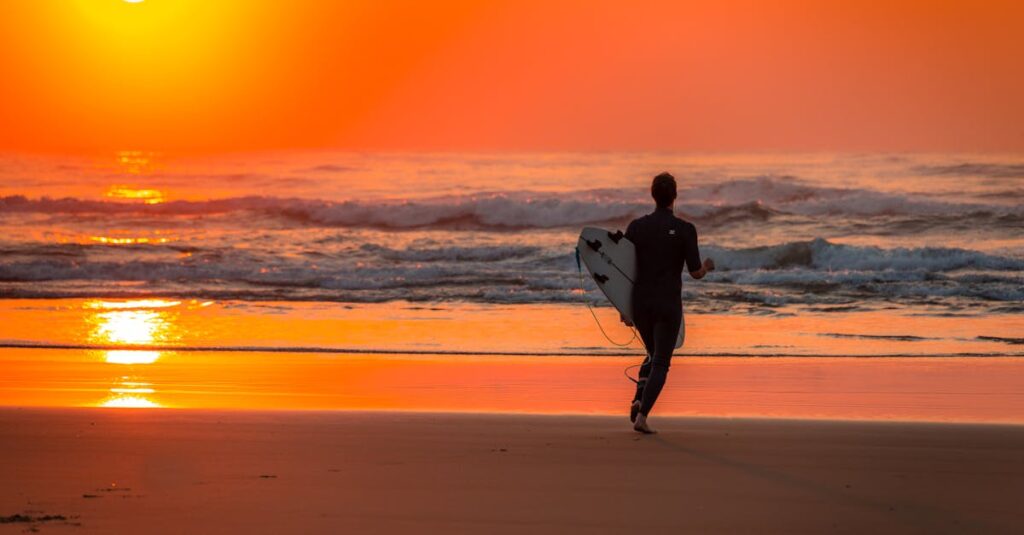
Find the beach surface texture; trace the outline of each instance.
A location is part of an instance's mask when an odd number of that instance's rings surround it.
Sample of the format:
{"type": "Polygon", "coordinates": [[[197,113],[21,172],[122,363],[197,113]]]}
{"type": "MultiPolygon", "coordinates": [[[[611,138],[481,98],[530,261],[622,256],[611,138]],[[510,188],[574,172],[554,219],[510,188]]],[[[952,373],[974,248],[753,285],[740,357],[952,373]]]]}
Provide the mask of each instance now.
{"type": "Polygon", "coordinates": [[[1024,427],[1007,425],[710,418],[657,418],[658,436],[639,436],[631,431],[624,417],[380,412],[39,409],[0,409],[0,534],[33,531],[72,533],[100,532],[189,533],[211,532],[510,533],[1020,533],[1024,528],[1020,510],[1024,479],[1024,427]]]}

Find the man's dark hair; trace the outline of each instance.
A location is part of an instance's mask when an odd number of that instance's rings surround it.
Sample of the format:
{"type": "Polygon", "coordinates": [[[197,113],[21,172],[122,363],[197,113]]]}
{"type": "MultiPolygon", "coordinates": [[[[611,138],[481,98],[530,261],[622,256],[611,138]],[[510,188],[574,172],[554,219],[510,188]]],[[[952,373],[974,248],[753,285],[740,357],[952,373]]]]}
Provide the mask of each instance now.
{"type": "Polygon", "coordinates": [[[677,190],[675,178],[666,171],[654,177],[651,187],[651,194],[659,208],[668,208],[676,198],[677,194],[677,190]]]}

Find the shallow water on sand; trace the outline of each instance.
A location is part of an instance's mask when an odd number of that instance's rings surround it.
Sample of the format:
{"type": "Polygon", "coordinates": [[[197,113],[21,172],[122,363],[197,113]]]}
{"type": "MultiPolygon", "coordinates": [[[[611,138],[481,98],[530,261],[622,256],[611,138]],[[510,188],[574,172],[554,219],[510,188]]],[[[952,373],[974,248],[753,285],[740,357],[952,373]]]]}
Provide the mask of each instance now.
{"type": "MultiPolygon", "coordinates": [[[[642,356],[643,347],[610,306],[589,309],[583,304],[501,305],[466,303],[358,303],[207,301],[151,298],[134,300],[100,299],[0,300],[0,314],[4,319],[0,340],[0,347],[70,348],[104,350],[176,350],[199,349],[226,353],[247,350],[302,352],[398,354],[406,353],[550,356],[642,356]]],[[[912,314],[901,311],[835,312],[827,315],[801,314],[754,315],[686,313],[687,338],[679,356],[833,356],[838,357],[919,356],[1024,356],[1020,333],[1024,331],[1024,316],[1007,314],[959,317],[912,314]]]]}
{"type": "MultiPolygon", "coordinates": [[[[634,374],[643,353],[636,340],[623,347],[593,342],[601,336],[585,307],[564,305],[425,305],[403,302],[375,304],[200,302],[153,299],[143,301],[62,299],[0,302],[5,334],[0,341],[0,405],[281,409],[367,409],[621,414],[633,390],[624,373],[634,374]]],[[[1024,328],[1018,316],[959,318],[899,315],[889,312],[840,313],[822,321],[814,316],[741,316],[725,314],[690,314],[687,344],[675,357],[670,383],[658,407],[658,414],[1018,422],[1024,413],[1023,354],[1007,341],[1024,328]],[[991,333],[989,338],[970,337],[975,332],[991,333]]],[[[629,340],[629,333],[607,308],[595,311],[614,337],[629,340]]]]}

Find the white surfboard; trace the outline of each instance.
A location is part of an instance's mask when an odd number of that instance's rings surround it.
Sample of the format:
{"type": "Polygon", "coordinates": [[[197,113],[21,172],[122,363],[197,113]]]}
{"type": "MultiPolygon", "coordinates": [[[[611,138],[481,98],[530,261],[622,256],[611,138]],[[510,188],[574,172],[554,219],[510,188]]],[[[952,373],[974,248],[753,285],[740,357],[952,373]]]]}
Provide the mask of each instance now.
{"type": "MultiPolygon", "coordinates": [[[[581,260],[599,288],[620,313],[632,322],[632,294],[636,270],[636,261],[635,246],[619,232],[614,232],[594,227],[585,227],[579,237],[577,248],[581,260]]],[[[675,348],[682,347],[685,335],[685,325],[682,321],[675,348]]]]}

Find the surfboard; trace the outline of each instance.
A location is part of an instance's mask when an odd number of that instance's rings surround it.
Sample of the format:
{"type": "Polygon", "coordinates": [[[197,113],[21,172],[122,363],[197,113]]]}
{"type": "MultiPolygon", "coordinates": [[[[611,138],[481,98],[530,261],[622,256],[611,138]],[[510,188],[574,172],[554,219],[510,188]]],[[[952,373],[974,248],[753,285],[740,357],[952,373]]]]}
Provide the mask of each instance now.
{"type": "MultiPolygon", "coordinates": [[[[581,261],[597,285],[617,310],[632,323],[632,295],[634,282],[636,275],[636,260],[635,245],[626,238],[621,231],[613,232],[603,228],[587,227],[582,230],[578,241],[577,250],[581,261]]],[[[681,322],[680,328],[675,347],[679,348],[683,345],[685,334],[685,322],[681,322]]]]}

